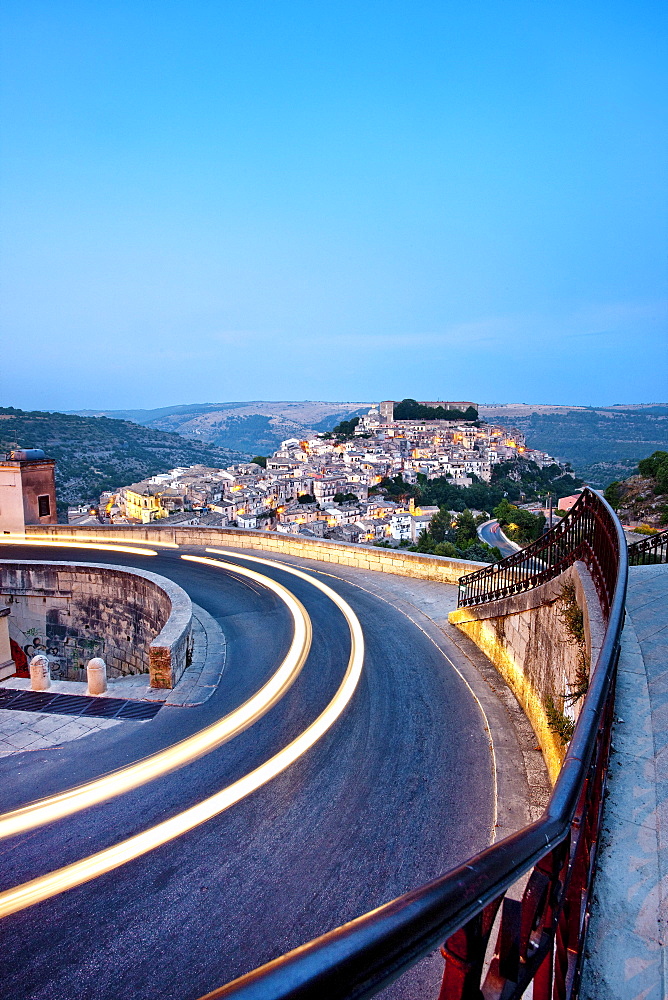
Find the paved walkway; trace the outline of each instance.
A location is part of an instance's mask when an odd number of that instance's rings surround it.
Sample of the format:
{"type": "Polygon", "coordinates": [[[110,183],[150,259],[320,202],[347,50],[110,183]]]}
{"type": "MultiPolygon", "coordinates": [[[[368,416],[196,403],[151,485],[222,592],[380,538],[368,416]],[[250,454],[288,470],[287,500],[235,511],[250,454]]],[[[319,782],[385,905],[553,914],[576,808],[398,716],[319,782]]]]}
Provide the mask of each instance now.
{"type": "MultiPolygon", "coordinates": [[[[107,697],[135,700],[157,700],[174,707],[192,707],[201,704],[210,697],[220,681],[225,663],[225,638],[217,622],[202,608],[193,604],[193,660],[173,690],[156,690],[149,687],[148,674],[138,674],[109,680],[107,697]]],[[[26,751],[58,749],[64,744],[118,725],[127,726],[143,725],[147,721],[88,718],[77,716],[0,709],[0,758],[26,751]]],[[[53,681],[48,693],[87,695],[87,682],[53,681]]],[[[11,677],[0,683],[1,687],[30,690],[30,678],[11,677]]]]}
{"type": "Polygon", "coordinates": [[[668,565],[631,568],[630,572],[627,611],[618,676],[616,711],[618,719],[614,727],[608,798],[606,802],[585,966],[580,1000],[664,1000],[668,995],[668,641],[668,565]]]}

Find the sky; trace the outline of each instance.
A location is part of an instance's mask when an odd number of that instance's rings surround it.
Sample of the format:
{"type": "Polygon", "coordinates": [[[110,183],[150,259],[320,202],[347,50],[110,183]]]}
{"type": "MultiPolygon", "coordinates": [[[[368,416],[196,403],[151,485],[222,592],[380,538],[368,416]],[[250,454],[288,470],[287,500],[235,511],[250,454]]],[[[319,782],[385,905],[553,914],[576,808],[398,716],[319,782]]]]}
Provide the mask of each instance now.
{"type": "Polygon", "coordinates": [[[0,404],[32,409],[126,408],[251,399],[369,400],[402,397],[594,405],[668,401],[668,8],[664,2],[572,0],[404,0],[134,0],[4,0],[0,16],[0,186],[1,354],[0,404]]]}

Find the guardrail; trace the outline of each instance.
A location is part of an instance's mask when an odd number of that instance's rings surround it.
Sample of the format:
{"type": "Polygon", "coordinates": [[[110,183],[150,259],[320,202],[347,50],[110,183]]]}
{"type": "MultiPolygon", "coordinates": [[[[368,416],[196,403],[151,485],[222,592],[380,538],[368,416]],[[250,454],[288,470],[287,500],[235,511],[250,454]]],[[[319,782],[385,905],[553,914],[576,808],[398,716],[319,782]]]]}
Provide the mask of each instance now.
{"type": "Polygon", "coordinates": [[[668,562],[668,529],[662,532],[648,536],[628,546],[629,566],[637,566],[657,564],[668,562]]]}
{"type": "MultiPolygon", "coordinates": [[[[534,1000],[569,1000],[577,995],[607,771],[616,674],[627,581],[627,549],[621,525],[607,502],[588,490],[565,519],[538,543],[501,562],[495,576],[482,569],[467,579],[500,580],[507,596],[551,578],[578,559],[585,559],[596,582],[606,622],[606,633],[569,749],[545,812],[538,821],[484,850],[455,870],[360,917],[208,994],[206,1000],[231,996],[238,1000],[356,1000],[376,994],[444,941],[445,970],[439,1000],[516,1000],[532,983],[534,1000]],[[508,890],[530,871],[521,900],[509,897],[508,890]],[[484,961],[498,916],[498,932],[490,964],[484,961]]],[[[473,593],[498,595],[491,583],[473,593]]]]}
{"type": "Polygon", "coordinates": [[[586,489],[572,508],[555,526],[536,541],[501,561],[462,577],[459,582],[458,606],[463,607],[487,602],[512,596],[533,588],[559,575],[576,560],[584,561],[593,576],[604,615],[608,616],[616,584],[620,546],[618,535],[618,521],[611,508],[593,491],[586,489]]]}

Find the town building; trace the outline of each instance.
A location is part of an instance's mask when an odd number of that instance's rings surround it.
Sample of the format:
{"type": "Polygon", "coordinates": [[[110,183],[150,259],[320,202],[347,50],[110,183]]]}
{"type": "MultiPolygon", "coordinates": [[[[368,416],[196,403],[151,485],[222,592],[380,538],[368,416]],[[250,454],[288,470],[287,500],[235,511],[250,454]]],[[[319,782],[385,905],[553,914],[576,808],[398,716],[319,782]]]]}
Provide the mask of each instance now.
{"type": "Polygon", "coordinates": [[[55,460],[47,458],[42,449],[16,449],[6,454],[0,461],[0,530],[4,533],[23,533],[27,525],[45,525],[57,523],[57,512],[55,482],[55,460]]]}
{"type": "MultiPolygon", "coordinates": [[[[253,463],[237,463],[224,470],[200,466],[176,469],[122,489],[99,505],[102,520],[168,524],[211,524],[335,539],[369,544],[381,541],[396,545],[415,544],[438,509],[411,503],[407,506],[373,491],[385,477],[400,476],[405,483],[446,478],[456,487],[470,486],[474,481],[490,482],[494,466],[522,455],[542,465],[555,462],[549,455],[527,449],[523,435],[515,429],[469,420],[394,420],[394,401],[383,401],[361,417],[352,436],[339,440],[332,436],[313,432],[304,439],[287,438],[267,460],[265,468],[253,463]]],[[[473,403],[440,401],[422,404],[465,411],[473,403]]]]}

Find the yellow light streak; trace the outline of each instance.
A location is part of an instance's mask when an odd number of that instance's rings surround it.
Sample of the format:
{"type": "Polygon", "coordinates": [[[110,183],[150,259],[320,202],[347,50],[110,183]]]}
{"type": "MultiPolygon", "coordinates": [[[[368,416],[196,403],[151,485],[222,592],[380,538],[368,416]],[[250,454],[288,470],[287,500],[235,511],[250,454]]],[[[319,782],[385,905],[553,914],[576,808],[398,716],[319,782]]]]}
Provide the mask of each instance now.
{"type": "MultiPolygon", "coordinates": [[[[283,585],[248,568],[220,561],[207,560],[218,567],[230,569],[261,584],[275,593],[287,606],[293,618],[293,637],[287,654],[274,674],[253,696],[232,712],[210,726],[164,750],[102,777],[50,797],[38,800],[16,810],[0,815],[0,840],[59,819],[88,807],[116,797],[174,770],[210,752],[249,727],[266,713],[286,693],[302,669],[311,647],[312,629],[310,618],[300,601],[283,585]]],[[[182,556],[181,558],[197,561],[197,557],[182,556]]]]}
{"type": "Polygon", "coordinates": [[[66,535],[59,533],[55,535],[28,535],[17,533],[12,533],[0,535],[0,541],[10,544],[22,544],[51,545],[66,541],[72,543],[89,542],[97,544],[125,544],[129,542],[133,545],[148,545],[159,548],[166,548],[179,549],[179,544],[172,542],[130,538],[119,538],[111,536],[102,541],[99,537],[78,532],[74,535],[66,535]]]}
{"type": "MultiPolygon", "coordinates": [[[[0,917],[14,913],[99,876],[166,843],[221,813],[269,781],[288,767],[311,748],[337,720],[353,696],[361,675],[364,656],[364,640],[360,623],[352,609],[335,591],[315,578],[279,563],[254,557],[241,556],[246,559],[276,567],[306,580],[326,594],[344,614],[351,633],[351,651],[343,681],[332,699],[321,714],[293,741],[263,764],[232,784],[194,806],[155,826],[110,848],[0,894],[0,917]]],[[[216,560],[193,556],[182,558],[215,566],[225,565],[216,560]]]]}
{"type": "Polygon", "coordinates": [[[42,540],[35,541],[30,538],[11,539],[3,534],[0,538],[0,544],[23,545],[28,545],[44,547],[58,547],[104,551],[123,552],[127,554],[149,556],[157,556],[157,552],[150,549],[143,549],[121,544],[108,544],[85,542],[53,540],[46,541],[42,540]]]}

